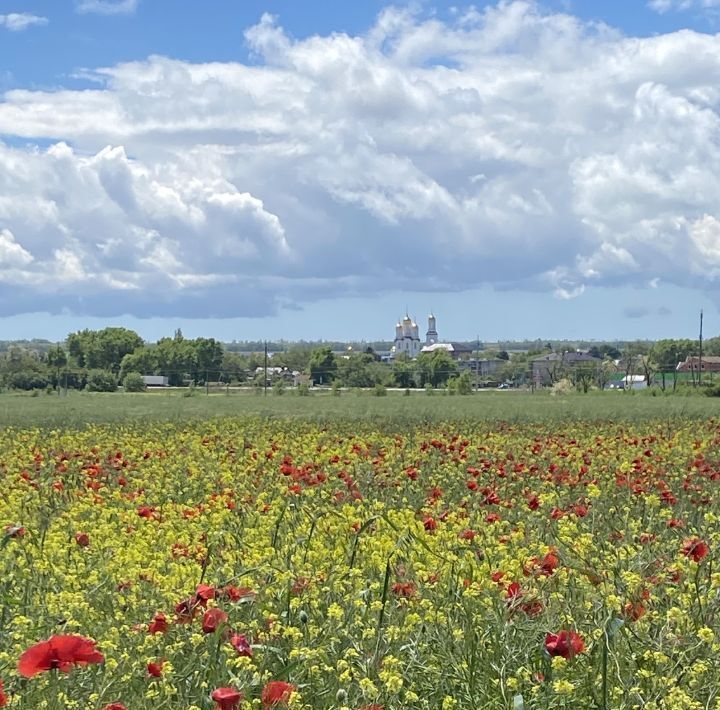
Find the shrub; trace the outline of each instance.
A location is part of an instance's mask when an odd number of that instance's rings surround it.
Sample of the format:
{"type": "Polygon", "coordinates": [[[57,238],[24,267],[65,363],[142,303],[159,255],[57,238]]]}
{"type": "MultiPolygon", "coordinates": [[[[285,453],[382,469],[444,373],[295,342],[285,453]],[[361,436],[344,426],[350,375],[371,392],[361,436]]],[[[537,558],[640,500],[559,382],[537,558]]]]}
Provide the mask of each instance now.
{"type": "Polygon", "coordinates": [[[7,386],[10,388],[28,391],[38,389],[45,389],[50,383],[49,378],[41,373],[29,370],[24,370],[11,373],[7,379],[7,386]]]}
{"type": "Polygon", "coordinates": [[[387,394],[387,388],[383,385],[379,383],[375,385],[374,391],[374,395],[379,397],[388,395],[387,394]]]}
{"type": "Polygon", "coordinates": [[[331,392],[333,396],[340,396],[341,392],[340,384],[337,380],[333,380],[331,387],[331,392]]]}
{"type": "Polygon", "coordinates": [[[300,396],[309,396],[310,394],[310,389],[308,384],[306,383],[302,383],[298,385],[297,390],[297,395],[300,396]]]}
{"type": "Polygon", "coordinates": [[[708,387],[703,390],[705,395],[711,397],[720,397],[720,384],[708,387]]]}
{"type": "Polygon", "coordinates": [[[468,371],[464,371],[457,379],[457,390],[458,394],[463,395],[468,395],[472,394],[473,389],[472,384],[471,373],[468,371]]]}
{"type": "Polygon", "coordinates": [[[123,381],[123,391],[132,393],[143,392],[147,389],[143,378],[141,374],[134,372],[130,372],[125,377],[123,381]]]}
{"type": "Polygon", "coordinates": [[[574,387],[572,383],[569,379],[562,379],[552,385],[551,395],[556,396],[564,396],[569,394],[574,391],[574,387]]]}
{"type": "Polygon", "coordinates": [[[117,381],[115,375],[111,372],[105,370],[95,369],[97,370],[92,370],[88,373],[86,389],[91,392],[115,392],[117,389],[117,381]]]}
{"type": "Polygon", "coordinates": [[[277,396],[282,396],[285,392],[285,382],[281,379],[277,379],[272,386],[273,394],[277,396]]]}

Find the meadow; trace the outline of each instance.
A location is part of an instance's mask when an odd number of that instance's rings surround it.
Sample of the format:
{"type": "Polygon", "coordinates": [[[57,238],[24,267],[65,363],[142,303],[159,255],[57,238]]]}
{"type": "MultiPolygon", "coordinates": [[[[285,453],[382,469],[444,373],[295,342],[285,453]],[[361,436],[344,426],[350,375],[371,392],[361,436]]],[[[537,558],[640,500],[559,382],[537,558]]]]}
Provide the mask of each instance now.
{"type": "Polygon", "coordinates": [[[716,637],[720,604],[718,485],[720,478],[720,420],[711,417],[717,403],[709,398],[655,398],[612,393],[562,398],[499,392],[460,397],[415,395],[279,397],[161,394],[0,397],[0,681],[0,707],[92,710],[326,708],[349,710],[611,708],[698,709],[720,707],[720,642],[716,637]]]}
{"type": "Polygon", "coordinates": [[[456,420],[517,422],[616,421],[674,420],[678,418],[709,418],[720,413],[720,399],[701,396],[661,396],[650,396],[646,393],[602,392],[553,396],[548,392],[504,391],[481,391],[471,396],[448,396],[438,391],[429,397],[424,391],[405,396],[399,391],[389,391],[386,397],[378,397],[367,391],[347,391],[336,397],[324,390],[302,398],[290,392],[278,397],[270,391],[267,396],[246,391],[214,392],[207,397],[201,388],[190,398],[182,390],[156,391],[144,393],[106,393],[70,392],[67,396],[15,394],[0,394],[0,426],[80,427],[90,423],[123,423],[129,421],[175,421],[204,420],[214,417],[254,416],[331,422],[340,420],[383,421],[400,426],[409,423],[456,420]]]}

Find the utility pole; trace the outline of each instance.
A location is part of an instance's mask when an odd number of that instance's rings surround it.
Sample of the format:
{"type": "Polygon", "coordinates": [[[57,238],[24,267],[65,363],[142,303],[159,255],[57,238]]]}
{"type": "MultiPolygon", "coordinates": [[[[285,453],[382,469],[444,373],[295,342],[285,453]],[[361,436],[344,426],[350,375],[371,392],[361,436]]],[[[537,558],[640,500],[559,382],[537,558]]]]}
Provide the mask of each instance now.
{"type": "Polygon", "coordinates": [[[475,383],[475,389],[477,393],[479,390],[479,368],[480,348],[479,333],[476,339],[476,347],[477,345],[476,354],[476,359],[475,368],[476,372],[475,383]]]}
{"type": "Polygon", "coordinates": [[[264,384],[263,382],[264,390],[264,396],[267,396],[268,372],[268,353],[267,342],[265,339],[264,344],[264,384]]]}
{"type": "Polygon", "coordinates": [[[700,321],[699,344],[699,351],[698,374],[698,386],[702,385],[701,384],[702,368],[702,356],[703,334],[703,311],[701,308],[700,315],[700,321]]]}

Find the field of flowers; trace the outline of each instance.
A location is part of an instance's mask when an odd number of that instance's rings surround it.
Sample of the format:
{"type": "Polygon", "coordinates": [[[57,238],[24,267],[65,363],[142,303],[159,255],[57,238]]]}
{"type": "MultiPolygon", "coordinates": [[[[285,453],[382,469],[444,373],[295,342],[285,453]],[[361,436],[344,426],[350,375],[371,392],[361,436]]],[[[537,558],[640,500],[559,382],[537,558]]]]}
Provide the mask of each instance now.
{"type": "Polygon", "coordinates": [[[460,423],[383,426],[350,422],[331,425],[246,418],[179,424],[94,426],[83,430],[9,430],[0,440],[0,707],[93,710],[295,708],[471,708],[647,708],[720,708],[720,570],[715,563],[720,535],[720,421],[508,425],[460,423]]]}

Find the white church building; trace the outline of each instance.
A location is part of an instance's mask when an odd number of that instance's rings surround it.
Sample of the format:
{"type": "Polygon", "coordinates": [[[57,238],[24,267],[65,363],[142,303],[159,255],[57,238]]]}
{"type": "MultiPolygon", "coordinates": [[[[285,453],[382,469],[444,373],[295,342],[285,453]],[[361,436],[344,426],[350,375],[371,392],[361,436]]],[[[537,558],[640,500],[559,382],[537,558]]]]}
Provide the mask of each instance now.
{"type": "Polygon", "coordinates": [[[425,342],[421,341],[419,334],[419,325],[406,313],[405,318],[397,322],[395,329],[395,338],[393,347],[391,352],[393,357],[397,357],[399,354],[404,353],[410,358],[416,358],[425,347],[435,345],[439,340],[436,325],[436,317],[431,313],[428,318],[428,329],[426,333],[425,342]]]}

